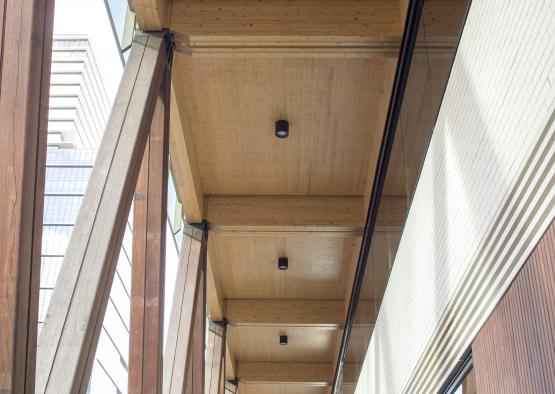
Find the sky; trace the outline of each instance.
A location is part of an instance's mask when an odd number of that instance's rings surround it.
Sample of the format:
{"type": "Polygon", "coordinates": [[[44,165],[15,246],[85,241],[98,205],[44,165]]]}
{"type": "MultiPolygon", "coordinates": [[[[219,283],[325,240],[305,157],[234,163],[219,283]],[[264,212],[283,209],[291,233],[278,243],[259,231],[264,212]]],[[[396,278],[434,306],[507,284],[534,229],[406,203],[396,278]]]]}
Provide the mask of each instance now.
{"type": "Polygon", "coordinates": [[[123,67],[118,52],[117,46],[109,20],[104,0],[56,0],[55,5],[54,34],[75,35],[87,35],[90,41],[99,71],[102,76],[108,96],[112,102],[117,91],[123,70],[123,67]]]}

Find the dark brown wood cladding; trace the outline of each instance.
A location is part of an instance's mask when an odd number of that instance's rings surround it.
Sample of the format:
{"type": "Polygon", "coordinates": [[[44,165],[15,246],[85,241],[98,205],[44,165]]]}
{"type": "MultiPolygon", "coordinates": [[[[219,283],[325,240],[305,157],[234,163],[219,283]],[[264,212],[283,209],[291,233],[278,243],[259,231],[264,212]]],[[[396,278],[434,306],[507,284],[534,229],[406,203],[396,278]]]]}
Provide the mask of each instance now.
{"type": "Polygon", "coordinates": [[[0,393],[34,393],[40,264],[47,129],[54,0],[2,0],[0,6],[0,183],[3,192],[0,208],[0,393]]]}
{"type": "Polygon", "coordinates": [[[477,336],[472,346],[473,357],[478,393],[482,394],[497,393],[509,394],[538,393],[555,393],[555,222],[553,222],[538,244],[502,300],[477,336]]]}
{"type": "Polygon", "coordinates": [[[128,390],[129,394],[153,393],[162,393],[162,382],[164,307],[165,260],[166,231],[169,125],[169,106],[170,80],[169,71],[166,71],[166,76],[161,88],[156,104],[136,186],[133,208],[133,262],[132,266],[129,359],[128,390]]]}

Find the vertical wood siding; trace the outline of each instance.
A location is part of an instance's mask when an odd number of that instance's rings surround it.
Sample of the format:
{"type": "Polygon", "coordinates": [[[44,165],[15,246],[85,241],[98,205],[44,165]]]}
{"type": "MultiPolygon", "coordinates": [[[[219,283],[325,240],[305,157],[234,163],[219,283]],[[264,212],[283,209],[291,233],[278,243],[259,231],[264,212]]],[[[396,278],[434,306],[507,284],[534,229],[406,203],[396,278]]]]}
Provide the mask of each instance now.
{"type": "Polygon", "coordinates": [[[555,393],[555,223],[553,223],[540,241],[504,297],[476,338],[472,346],[474,366],[479,394],[498,394],[555,393]]]}

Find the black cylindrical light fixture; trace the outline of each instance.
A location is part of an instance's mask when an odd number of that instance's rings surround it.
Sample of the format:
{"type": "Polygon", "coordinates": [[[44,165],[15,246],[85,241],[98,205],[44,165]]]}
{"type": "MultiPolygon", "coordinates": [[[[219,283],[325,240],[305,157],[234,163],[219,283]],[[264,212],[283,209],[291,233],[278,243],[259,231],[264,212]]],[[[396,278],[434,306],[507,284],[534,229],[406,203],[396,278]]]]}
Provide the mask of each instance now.
{"type": "Polygon", "coordinates": [[[280,345],[282,346],[286,346],[288,343],[288,337],[285,335],[281,335],[280,338],[280,345]]]}
{"type": "Polygon", "coordinates": [[[288,258],[286,257],[279,257],[278,260],[278,268],[281,270],[287,270],[288,266],[288,258]]]}
{"type": "Polygon", "coordinates": [[[287,138],[289,134],[289,122],[286,120],[277,120],[275,123],[275,133],[276,137],[281,138],[287,138]]]}

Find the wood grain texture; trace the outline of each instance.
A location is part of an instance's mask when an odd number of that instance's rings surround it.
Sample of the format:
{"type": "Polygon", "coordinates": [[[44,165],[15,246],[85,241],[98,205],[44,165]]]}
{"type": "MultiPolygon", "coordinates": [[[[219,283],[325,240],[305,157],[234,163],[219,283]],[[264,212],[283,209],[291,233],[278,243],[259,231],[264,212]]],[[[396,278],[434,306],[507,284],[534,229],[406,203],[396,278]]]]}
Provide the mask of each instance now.
{"type": "Polygon", "coordinates": [[[234,326],[266,326],[281,327],[296,326],[319,327],[337,327],[344,323],[344,305],[343,300],[270,300],[261,299],[259,300],[248,299],[226,299],[226,318],[231,321],[234,326]]]}
{"type": "Polygon", "coordinates": [[[331,362],[331,349],[333,345],[336,331],[336,327],[313,327],[291,326],[285,327],[281,326],[238,326],[230,325],[228,332],[228,341],[230,346],[234,351],[237,363],[246,362],[331,362]],[[279,339],[280,335],[288,335],[288,346],[280,346],[279,339]]]}
{"type": "Polygon", "coordinates": [[[166,74],[156,105],[135,190],[135,196],[133,206],[133,245],[131,285],[131,301],[129,351],[128,391],[135,394],[150,393],[154,394],[162,392],[162,380],[164,317],[165,252],[166,238],[169,126],[169,102],[170,76],[166,74]]]}
{"type": "Polygon", "coordinates": [[[331,371],[331,365],[328,363],[305,363],[293,362],[289,363],[263,362],[239,362],[237,367],[239,380],[243,383],[272,383],[293,384],[305,384],[315,386],[328,386],[333,378],[331,371]]]}
{"type": "Polygon", "coordinates": [[[226,347],[225,328],[216,328],[214,331],[211,326],[207,331],[206,336],[206,358],[205,363],[206,367],[205,374],[205,394],[220,394],[223,389],[223,381],[225,373],[225,351],[226,347]]]}
{"type": "Polygon", "coordinates": [[[188,363],[188,357],[192,346],[193,324],[195,313],[195,299],[201,279],[201,246],[200,241],[185,235],[183,238],[170,319],[167,336],[166,349],[164,353],[163,386],[163,393],[182,393],[188,376],[190,363],[188,363]]]}
{"type": "Polygon", "coordinates": [[[229,345],[229,341],[227,339],[227,332],[226,335],[226,358],[225,363],[226,361],[225,370],[225,379],[231,380],[235,379],[237,370],[236,369],[236,361],[235,354],[232,350],[229,345]]]}
{"type": "Polygon", "coordinates": [[[245,0],[219,1],[181,1],[175,0],[172,7],[171,30],[187,36],[214,35],[305,36],[324,35],[347,36],[400,36],[401,32],[399,5],[396,1],[384,0],[351,1],[339,0],[304,0],[292,2],[284,0],[274,1],[259,1],[254,4],[245,0]]]}
{"type": "Polygon", "coordinates": [[[333,378],[330,364],[322,362],[311,363],[289,362],[238,362],[238,377],[242,383],[261,383],[304,384],[316,386],[326,386],[330,385],[333,378]]]}
{"type": "Polygon", "coordinates": [[[171,0],[129,0],[136,15],[139,28],[144,31],[158,31],[165,27],[168,27],[170,6],[171,0]]]}
{"type": "Polygon", "coordinates": [[[212,231],[218,233],[246,233],[263,232],[267,233],[310,232],[360,234],[364,225],[362,215],[362,206],[360,197],[318,196],[209,196],[207,200],[207,217],[212,231]]]}
{"type": "Polygon", "coordinates": [[[370,162],[368,149],[384,129],[376,124],[381,108],[374,104],[389,96],[391,86],[384,86],[383,75],[395,68],[395,59],[329,59],[307,58],[193,58],[177,53],[174,60],[174,83],[184,136],[192,136],[197,155],[204,193],[214,195],[334,195],[359,196],[363,194],[370,162]],[[283,141],[274,137],[274,121],[285,117],[290,123],[290,136],[283,141]]]}
{"type": "Polygon", "coordinates": [[[247,57],[254,57],[321,58],[397,58],[400,45],[400,37],[376,37],[342,36],[200,36],[191,37],[174,34],[176,51],[192,57],[230,57],[234,58],[247,57]]]}
{"type": "Polygon", "coordinates": [[[54,1],[8,0],[0,3],[0,90],[0,183],[3,189],[3,198],[0,208],[1,221],[0,228],[0,392],[34,393],[40,263],[48,109],[54,1]]]}
{"type": "Polygon", "coordinates": [[[195,148],[188,129],[184,130],[182,126],[182,119],[180,110],[183,106],[182,101],[184,99],[180,90],[177,93],[172,83],[170,106],[170,149],[172,174],[175,177],[177,193],[183,206],[184,214],[186,221],[190,223],[200,223],[204,217],[204,193],[202,184],[198,167],[198,162],[195,148]]]}
{"type": "Polygon", "coordinates": [[[242,236],[224,236],[214,233],[210,234],[209,252],[215,275],[220,284],[223,298],[248,299],[343,299],[348,269],[346,262],[359,252],[355,249],[358,239],[354,237],[318,237],[309,235],[242,236]],[[289,268],[285,271],[279,270],[277,266],[278,257],[289,257],[289,268]]]}
{"type": "Polygon", "coordinates": [[[473,362],[478,392],[486,394],[501,393],[555,393],[555,224],[551,224],[501,301],[478,334],[472,345],[473,362]]]}
{"type": "Polygon", "coordinates": [[[37,377],[37,393],[86,392],[97,343],[121,245],[130,205],[155,105],[162,79],[167,67],[163,37],[153,35],[137,35],[135,40],[106,129],[64,260],[38,342],[37,377]]]}
{"type": "Polygon", "coordinates": [[[219,283],[214,276],[214,274],[211,262],[209,258],[207,266],[207,310],[208,316],[211,320],[216,321],[222,321],[226,314],[225,311],[225,303],[222,294],[221,287],[219,283]]]}
{"type": "Polygon", "coordinates": [[[298,385],[284,384],[252,384],[240,384],[239,394],[258,394],[262,393],[267,394],[331,394],[331,388],[326,387],[298,385]]]}
{"type": "MultiPolygon", "coordinates": [[[[182,177],[185,211],[190,200],[211,224],[210,261],[213,273],[208,290],[211,314],[219,315],[222,311],[219,299],[231,299],[235,302],[282,301],[295,299],[318,300],[348,300],[361,234],[392,85],[405,3],[398,0],[338,1],[182,1],[174,0],[170,23],[176,40],[174,84],[179,127],[174,139],[181,146],[173,148],[176,162],[193,151],[195,158],[192,171],[181,165],[190,175],[182,177]],[[277,140],[274,135],[274,121],[281,118],[290,120],[291,134],[287,140],[277,140]],[[290,268],[284,272],[277,271],[276,263],[279,256],[289,256],[290,268]],[[354,201],[346,205],[333,200],[340,196],[354,201]]],[[[300,340],[289,351],[275,346],[277,330],[286,323],[263,308],[243,318],[250,323],[231,329],[229,345],[238,362],[281,360],[323,357],[330,361],[334,356],[339,330],[314,332],[297,327],[300,340]]],[[[376,230],[384,234],[373,253],[373,263],[363,298],[367,305],[375,305],[383,293],[391,264],[392,241],[397,239],[407,211],[406,189],[393,188],[383,203],[376,230]]],[[[422,52],[426,56],[452,47],[450,26],[443,24],[444,17],[434,20],[433,26],[436,36],[426,38],[439,44],[422,52]]],[[[294,308],[283,313],[291,323],[321,324],[318,316],[306,314],[305,321],[299,317],[306,309],[294,308]]],[[[367,333],[375,316],[375,308],[367,307],[357,322],[367,333]]],[[[242,305],[227,312],[236,316],[253,312],[242,305]]],[[[437,4],[436,11],[439,17],[449,11],[450,5],[437,4]]],[[[257,392],[279,392],[279,387],[272,384],[257,392]]],[[[406,180],[402,174],[393,186],[404,185],[406,180]]],[[[418,114],[406,122],[419,121],[418,114]]]]}
{"type": "Polygon", "coordinates": [[[193,394],[201,394],[205,392],[205,369],[206,371],[205,357],[206,314],[205,316],[206,306],[206,245],[201,243],[200,264],[200,278],[195,296],[194,322],[192,322],[192,335],[187,364],[187,368],[191,368],[191,373],[185,381],[183,389],[187,390],[191,390],[193,394]]]}

